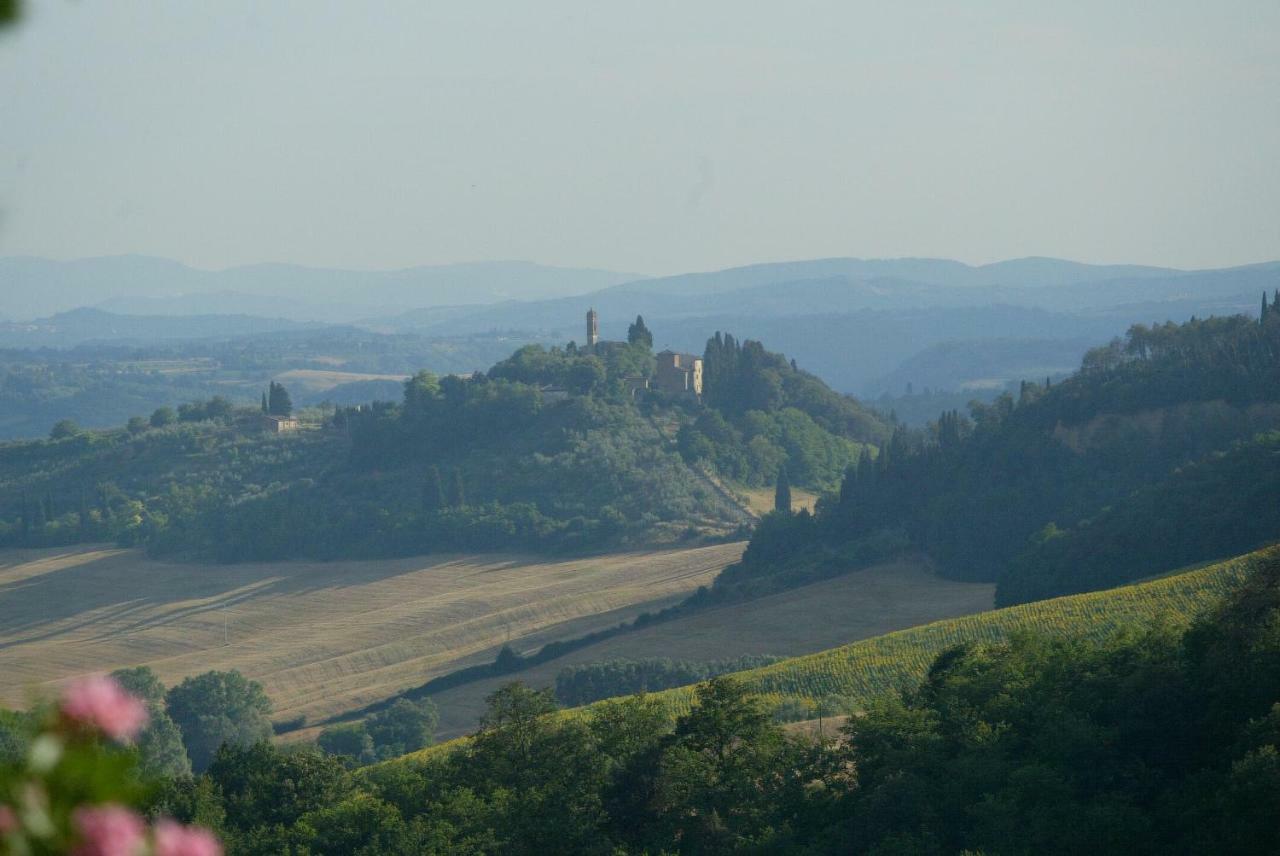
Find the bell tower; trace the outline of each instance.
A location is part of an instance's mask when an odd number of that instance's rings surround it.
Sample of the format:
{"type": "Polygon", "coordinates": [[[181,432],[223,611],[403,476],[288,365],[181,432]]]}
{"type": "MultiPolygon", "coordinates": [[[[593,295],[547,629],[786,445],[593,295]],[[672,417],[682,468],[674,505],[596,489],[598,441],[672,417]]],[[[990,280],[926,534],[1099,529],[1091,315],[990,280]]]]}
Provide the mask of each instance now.
{"type": "Polygon", "coordinates": [[[592,307],[586,315],[587,329],[587,336],[586,341],[588,348],[593,350],[599,341],[599,317],[597,312],[592,307]]]}

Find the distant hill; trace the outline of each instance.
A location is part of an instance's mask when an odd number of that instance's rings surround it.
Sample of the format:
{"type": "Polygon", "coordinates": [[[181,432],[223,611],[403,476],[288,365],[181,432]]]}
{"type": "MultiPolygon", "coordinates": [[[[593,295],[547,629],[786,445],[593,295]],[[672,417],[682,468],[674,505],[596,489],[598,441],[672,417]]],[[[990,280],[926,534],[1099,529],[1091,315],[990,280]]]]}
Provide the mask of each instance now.
{"type": "Polygon", "coordinates": [[[729,568],[715,588],[748,593],[801,583],[856,567],[862,555],[878,557],[887,545],[908,544],[937,560],[941,573],[960,579],[999,581],[998,603],[1008,603],[1100,588],[1223,554],[1238,553],[1280,539],[1280,443],[1280,409],[1280,310],[1261,317],[1237,316],[1133,328],[1125,339],[1086,352],[1080,370],[1064,381],[1026,383],[969,413],[945,412],[923,431],[899,427],[874,462],[864,461],[846,474],[837,499],[820,507],[817,516],[769,517],[758,527],[740,565],[729,568]]]}
{"type": "Polygon", "coordinates": [[[125,314],[283,314],[295,320],[350,321],[361,316],[437,305],[490,303],[503,300],[529,300],[581,294],[640,278],[638,274],[575,268],[558,268],[517,261],[484,262],[378,271],[335,270],[284,264],[263,264],[210,271],[195,269],[171,260],[141,256],[120,256],[64,261],[27,257],[0,258],[0,317],[23,320],[99,304],[125,314]]]}
{"type": "Polygon", "coordinates": [[[269,318],[246,315],[202,315],[180,316],[124,315],[91,308],[82,308],[27,322],[0,322],[0,348],[70,347],[88,342],[144,342],[231,337],[280,332],[317,329],[324,325],[294,321],[282,318],[269,318]]]}
{"type": "MultiPolygon", "coordinates": [[[[903,362],[893,371],[876,381],[873,386],[899,393],[904,392],[909,384],[916,393],[926,389],[967,391],[975,395],[986,390],[1002,391],[1008,383],[1026,379],[1041,380],[1073,373],[1085,352],[1098,342],[1088,338],[1055,338],[1041,339],[1021,338],[999,339],[998,338],[942,342],[925,348],[903,362]]],[[[937,411],[929,415],[936,418],[937,411]]]]}
{"type": "Polygon", "coordinates": [[[936,286],[970,288],[986,286],[1011,286],[1020,287],[1055,286],[1122,279],[1166,277],[1184,273],[1175,269],[1133,265],[1093,265],[1051,258],[1022,258],[973,267],[955,260],[923,258],[875,259],[831,258],[805,261],[760,264],[710,272],[651,278],[645,282],[620,285],[619,290],[672,294],[717,293],[783,282],[819,279],[840,279],[852,281],[896,280],[936,286]]]}
{"type": "MultiPolygon", "coordinates": [[[[367,352],[370,362],[341,367],[319,363],[271,373],[291,386],[294,405],[326,400],[364,405],[303,413],[304,428],[281,437],[265,431],[257,404],[262,391],[230,373],[215,377],[216,359],[121,361],[107,373],[135,372],[130,388],[96,383],[88,368],[67,362],[59,369],[29,364],[0,374],[0,393],[26,409],[44,412],[125,396],[134,407],[167,375],[202,377],[213,397],[150,414],[139,408],[125,429],[91,432],[57,424],[47,440],[0,444],[0,544],[49,546],[99,540],[146,545],[152,552],[217,558],[222,561],[389,556],[429,552],[499,548],[587,552],[739,536],[755,515],[706,470],[712,462],[743,485],[770,485],[784,464],[799,488],[835,485],[844,469],[890,432],[883,419],[763,346],[723,337],[717,358],[707,360],[706,407],[688,395],[634,389],[630,380],[652,376],[656,361],[647,343],[613,343],[594,352],[527,344],[483,374],[443,375],[395,371],[409,352],[367,352]],[[84,395],[56,396],[47,381],[51,373],[84,395]]],[[[238,352],[247,371],[269,365],[316,335],[368,345],[358,330],[284,331],[256,348],[258,337],[236,339],[211,351],[228,359],[238,352]]]]}
{"type": "MultiPolygon", "coordinates": [[[[637,312],[662,331],[658,345],[693,350],[709,329],[730,329],[783,349],[840,390],[870,396],[900,392],[880,381],[922,350],[941,343],[1033,338],[1101,342],[1122,334],[1130,325],[1255,310],[1262,290],[1272,290],[1280,280],[1280,262],[1217,270],[1187,271],[1131,266],[1094,266],[1049,259],[1022,259],[977,268],[946,260],[884,260],[830,259],[762,265],[624,283],[582,297],[458,308],[448,312],[416,312],[380,320],[384,327],[433,334],[447,330],[453,334],[515,328],[561,340],[581,338],[579,318],[589,305],[600,311],[602,331],[607,337],[620,337],[637,312]]],[[[988,374],[1010,376],[1021,369],[1018,360],[995,366],[988,374]]],[[[972,374],[977,366],[963,365],[957,371],[972,374]]]]}

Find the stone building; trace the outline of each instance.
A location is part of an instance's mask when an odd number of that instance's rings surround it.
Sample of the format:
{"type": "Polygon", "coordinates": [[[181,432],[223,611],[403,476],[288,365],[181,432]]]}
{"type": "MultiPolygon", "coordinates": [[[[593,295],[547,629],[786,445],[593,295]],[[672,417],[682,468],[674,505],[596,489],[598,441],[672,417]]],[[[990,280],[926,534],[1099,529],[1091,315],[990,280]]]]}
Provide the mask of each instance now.
{"type": "Polygon", "coordinates": [[[703,388],[703,359],[695,355],[680,353],[665,349],[656,356],[657,363],[653,386],[659,390],[674,395],[684,395],[700,398],[703,388]]]}

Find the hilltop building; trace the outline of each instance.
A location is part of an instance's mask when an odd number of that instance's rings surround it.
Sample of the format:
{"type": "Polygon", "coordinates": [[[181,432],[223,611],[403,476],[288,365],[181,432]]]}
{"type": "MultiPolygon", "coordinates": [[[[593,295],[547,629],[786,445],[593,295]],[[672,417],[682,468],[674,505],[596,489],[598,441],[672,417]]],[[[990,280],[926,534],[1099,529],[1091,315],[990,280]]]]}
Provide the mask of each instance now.
{"type": "MultiPolygon", "coordinates": [[[[668,350],[656,354],[656,371],[652,381],[640,376],[623,378],[623,382],[633,397],[643,390],[653,388],[670,395],[689,397],[700,400],[703,390],[703,360],[700,356],[668,350]]],[[[584,350],[602,356],[614,349],[627,347],[627,342],[602,341],[599,332],[599,313],[593,308],[586,313],[586,345],[584,350]]]]}
{"type": "Polygon", "coordinates": [[[703,359],[695,355],[680,353],[665,349],[657,355],[657,367],[653,385],[658,389],[669,394],[700,398],[703,390],[703,359]]]}

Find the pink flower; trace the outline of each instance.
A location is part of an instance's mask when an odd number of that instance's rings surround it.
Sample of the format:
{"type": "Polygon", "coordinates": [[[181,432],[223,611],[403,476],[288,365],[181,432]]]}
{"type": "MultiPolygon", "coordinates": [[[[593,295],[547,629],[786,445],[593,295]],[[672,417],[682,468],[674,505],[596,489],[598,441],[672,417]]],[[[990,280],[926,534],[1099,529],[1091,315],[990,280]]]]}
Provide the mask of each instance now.
{"type": "Polygon", "coordinates": [[[66,716],[84,725],[97,728],[112,738],[118,740],[131,740],[145,725],[148,719],[147,709],[143,702],[126,692],[113,678],[99,675],[78,680],[69,685],[64,692],[61,709],[66,716]]]}
{"type": "Polygon", "coordinates": [[[17,829],[19,824],[16,814],[12,808],[8,805],[0,804],[0,835],[7,834],[17,829]]]}
{"type": "Polygon", "coordinates": [[[73,851],[74,856],[136,856],[145,851],[145,841],[146,827],[141,817],[131,810],[119,805],[109,804],[95,807],[80,807],[73,813],[73,822],[81,841],[80,846],[73,851]]]}
{"type": "Polygon", "coordinates": [[[163,819],[155,823],[155,856],[222,856],[222,848],[216,837],[209,831],[199,827],[183,825],[171,820],[163,819]]]}

